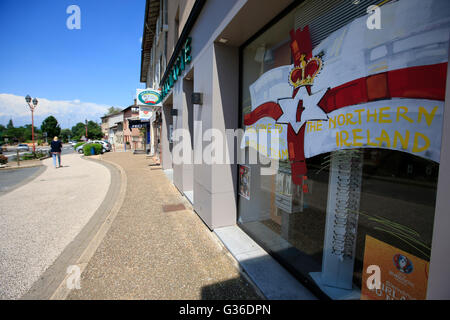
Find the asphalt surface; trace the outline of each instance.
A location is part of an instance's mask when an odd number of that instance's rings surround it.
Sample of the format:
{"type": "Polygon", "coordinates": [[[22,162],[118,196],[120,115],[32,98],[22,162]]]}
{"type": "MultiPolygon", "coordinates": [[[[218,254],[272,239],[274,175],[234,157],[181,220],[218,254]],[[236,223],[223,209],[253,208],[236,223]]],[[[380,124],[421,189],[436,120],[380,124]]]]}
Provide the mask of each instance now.
{"type": "Polygon", "coordinates": [[[77,236],[100,206],[108,191],[111,179],[109,170],[100,164],[82,159],[80,155],[72,153],[62,156],[62,168],[54,168],[51,158],[42,161],[47,169],[31,181],[6,194],[0,195],[0,299],[17,299],[27,292],[36,280],[38,280],[48,267],[52,265],[62,252],[77,236]]]}
{"type": "Polygon", "coordinates": [[[0,195],[6,194],[6,193],[23,184],[35,178],[38,174],[42,173],[45,168],[43,167],[33,167],[29,168],[25,168],[14,170],[0,170],[0,195]]]}
{"type": "MultiPolygon", "coordinates": [[[[71,153],[74,151],[73,150],[72,146],[68,144],[64,144],[62,150],[62,155],[71,153]]],[[[4,151],[3,154],[5,156],[8,158],[12,158],[16,156],[17,154],[18,153],[14,150],[10,150],[12,151],[4,151]]],[[[36,151],[41,150],[47,152],[51,148],[47,147],[38,147],[36,150],[36,151]]],[[[32,152],[32,151],[31,147],[29,151],[21,151],[20,150],[19,155],[24,155],[24,154],[32,152]]]]}

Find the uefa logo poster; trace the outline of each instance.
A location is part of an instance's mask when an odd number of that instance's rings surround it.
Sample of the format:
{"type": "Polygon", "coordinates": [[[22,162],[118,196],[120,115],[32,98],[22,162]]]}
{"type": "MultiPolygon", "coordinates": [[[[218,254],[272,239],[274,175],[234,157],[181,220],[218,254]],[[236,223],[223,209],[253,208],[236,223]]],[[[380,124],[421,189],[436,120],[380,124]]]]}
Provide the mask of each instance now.
{"type": "Polygon", "coordinates": [[[369,290],[366,284],[369,274],[363,271],[361,297],[362,300],[425,300],[428,278],[429,266],[429,262],[415,256],[369,236],[366,236],[364,258],[364,265],[363,270],[367,270],[370,265],[375,265],[379,266],[381,273],[381,284],[380,289],[375,289],[369,290]]]}

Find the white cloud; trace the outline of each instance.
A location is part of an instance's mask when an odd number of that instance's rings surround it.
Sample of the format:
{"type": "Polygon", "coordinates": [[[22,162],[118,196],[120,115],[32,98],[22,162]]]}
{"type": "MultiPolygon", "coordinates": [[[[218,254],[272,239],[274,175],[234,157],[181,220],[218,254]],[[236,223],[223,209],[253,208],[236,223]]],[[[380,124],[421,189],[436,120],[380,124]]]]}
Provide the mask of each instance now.
{"type": "MultiPolygon", "coordinates": [[[[100,122],[100,117],[104,115],[107,110],[110,106],[87,102],[83,102],[77,99],[69,101],[54,101],[43,98],[37,97],[39,101],[34,113],[35,126],[39,127],[42,121],[48,116],[52,115],[59,121],[61,128],[71,127],[80,122],[84,122],[85,118],[96,122],[100,122]]],[[[0,93],[0,124],[6,124],[12,118],[15,126],[19,126],[31,123],[31,113],[25,101],[24,97],[11,94],[0,93]]]]}

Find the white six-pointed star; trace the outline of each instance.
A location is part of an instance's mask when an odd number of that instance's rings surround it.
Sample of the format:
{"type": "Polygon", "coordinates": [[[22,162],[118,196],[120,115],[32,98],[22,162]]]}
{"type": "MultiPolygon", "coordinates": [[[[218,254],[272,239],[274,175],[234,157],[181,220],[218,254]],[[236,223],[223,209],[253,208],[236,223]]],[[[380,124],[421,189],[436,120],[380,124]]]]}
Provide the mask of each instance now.
{"type": "Polygon", "coordinates": [[[322,120],[328,120],[327,116],[323,110],[317,105],[325,93],[326,89],[323,89],[315,93],[310,96],[307,92],[305,87],[301,87],[294,98],[287,98],[279,99],[278,102],[283,112],[282,116],[275,122],[286,124],[290,123],[292,126],[296,134],[297,134],[300,129],[307,121],[322,120]],[[303,100],[303,105],[304,109],[301,115],[301,119],[298,123],[296,120],[297,107],[300,100],[303,100]]]}

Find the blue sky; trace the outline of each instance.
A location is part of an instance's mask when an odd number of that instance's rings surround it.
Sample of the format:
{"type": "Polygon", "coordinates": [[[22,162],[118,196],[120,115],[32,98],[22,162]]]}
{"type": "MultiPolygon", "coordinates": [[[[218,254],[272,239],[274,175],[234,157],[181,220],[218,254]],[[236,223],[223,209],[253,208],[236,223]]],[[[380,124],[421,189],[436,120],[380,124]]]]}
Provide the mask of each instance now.
{"type": "Polygon", "coordinates": [[[41,101],[36,110],[36,120],[39,124],[48,114],[55,113],[62,127],[73,126],[79,119],[85,117],[98,122],[105,108],[112,106],[127,107],[133,103],[136,88],[144,88],[146,85],[139,83],[141,43],[146,0],[0,0],[0,124],[6,124],[10,117],[16,126],[31,122],[29,112],[23,98],[27,93],[41,101]],[[66,21],[70,15],[66,13],[67,7],[73,4],[78,5],[81,10],[81,30],[69,30],[66,26],[66,21]],[[58,109],[58,104],[65,105],[64,112],[58,109]]]}

